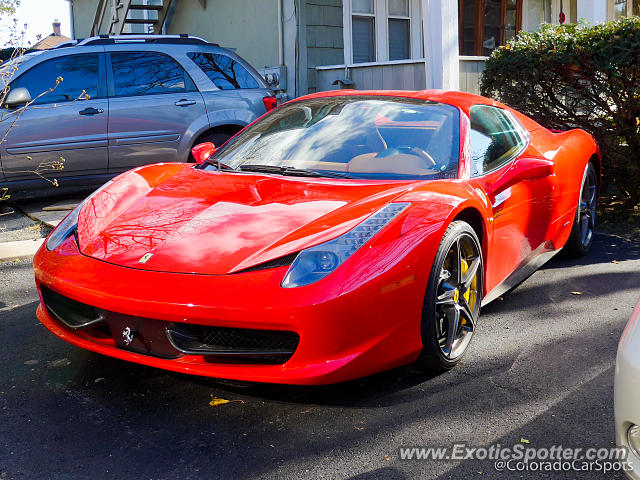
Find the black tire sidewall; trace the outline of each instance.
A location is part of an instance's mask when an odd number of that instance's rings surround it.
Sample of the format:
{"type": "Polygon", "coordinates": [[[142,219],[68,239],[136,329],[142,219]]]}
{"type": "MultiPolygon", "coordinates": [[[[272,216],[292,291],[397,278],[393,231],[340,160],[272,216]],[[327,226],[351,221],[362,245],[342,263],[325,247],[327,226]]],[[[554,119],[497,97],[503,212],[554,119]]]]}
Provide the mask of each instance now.
{"type": "MultiPolygon", "coordinates": [[[[592,162],[589,162],[585,168],[578,198],[576,212],[571,232],[565,245],[565,249],[566,254],[572,257],[582,257],[588,253],[593,243],[593,234],[588,246],[583,245],[580,239],[580,205],[584,188],[589,174],[592,171],[596,172],[592,162]]],[[[597,174],[596,176],[596,188],[597,186],[597,174]]],[[[594,225],[596,220],[595,215],[594,216],[594,225]]]]}
{"type": "Polygon", "coordinates": [[[430,274],[424,299],[421,322],[421,336],[423,348],[421,355],[418,361],[420,365],[434,371],[445,371],[456,365],[464,356],[466,351],[453,360],[447,359],[443,354],[438,344],[435,322],[435,299],[442,266],[453,243],[461,234],[466,234],[472,237],[475,242],[479,252],[481,263],[479,270],[479,292],[483,292],[484,280],[484,261],[482,252],[481,243],[472,227],[466,222],[458,220],[451,223],[445,232],[435,257],[430,274]]]}

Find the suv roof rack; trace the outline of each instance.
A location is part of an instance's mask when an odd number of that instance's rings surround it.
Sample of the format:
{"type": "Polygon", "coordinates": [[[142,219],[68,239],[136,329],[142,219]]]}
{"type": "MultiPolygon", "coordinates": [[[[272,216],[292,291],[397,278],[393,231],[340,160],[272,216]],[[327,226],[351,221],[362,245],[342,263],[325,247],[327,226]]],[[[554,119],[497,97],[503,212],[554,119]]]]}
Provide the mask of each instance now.
{"type": "Polygon", "coordinates": [[[175,44],[194,44],[218,46],[217,44],[211,43],[199,37],[193,36],[186,34],[171,35],[139,34],[126,34],[122,35],[101,35],[87,38],[78,42],[76,46],[98,45],[124,43],[152,43],[175,44]]]}

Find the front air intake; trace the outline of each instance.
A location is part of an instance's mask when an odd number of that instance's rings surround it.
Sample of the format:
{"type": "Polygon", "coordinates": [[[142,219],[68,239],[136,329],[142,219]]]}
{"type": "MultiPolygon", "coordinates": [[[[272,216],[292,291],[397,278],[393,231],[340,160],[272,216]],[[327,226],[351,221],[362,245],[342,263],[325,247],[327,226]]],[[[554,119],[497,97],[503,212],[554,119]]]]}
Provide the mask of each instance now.
{"type": "Polygon", "coordinates": [[[235,362],[241,360],[254,361],[259,363],[280,364],[286,362],[293,354],[298,346],[299,338],[298,334],[288,331],[279,331],[206,326],[200,325],[175,324],[167,329],[167,335],[173,347],[185,354],[212,356],[235,362]]]}

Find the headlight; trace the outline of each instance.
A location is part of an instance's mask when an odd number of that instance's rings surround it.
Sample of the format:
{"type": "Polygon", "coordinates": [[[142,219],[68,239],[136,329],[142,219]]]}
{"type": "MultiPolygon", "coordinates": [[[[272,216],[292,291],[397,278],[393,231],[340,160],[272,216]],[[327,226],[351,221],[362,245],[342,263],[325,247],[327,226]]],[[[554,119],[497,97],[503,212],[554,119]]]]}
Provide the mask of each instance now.
{"type": "Polygon", "coordinates": [[[114,180],[110,180],[92,193],[84,200],[69,214],[58,224],[50,235],[46,243],[46,248],[50,251],[55,249],[77,230],[79,214],[85,204],[93,197],[110,184],[114,180]]]}
{"type": "Polygon", "coordinates": [[[333,271],[353,254],[357,250],[368,241],[409,205],[409,203],[390,203],[352,229],[339,237],[327,242],[304,250],[300,252],[290,267],[282,283],[282,287],[289,288],[304,286],[318,281],[333,271]]]}

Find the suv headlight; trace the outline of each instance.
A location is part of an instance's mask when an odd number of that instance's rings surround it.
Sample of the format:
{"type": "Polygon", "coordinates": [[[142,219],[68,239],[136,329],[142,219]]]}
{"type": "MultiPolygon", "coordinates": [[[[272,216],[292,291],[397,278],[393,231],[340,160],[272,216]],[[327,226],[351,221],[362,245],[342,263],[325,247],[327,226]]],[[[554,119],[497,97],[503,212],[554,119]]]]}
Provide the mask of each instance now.
{"type": "Polygon", "coordinates": [[[362,246],[366,243],[407,207],[410,203],[391,203],[382,208],[355,227],[339,237],[319,245],[301,251],[295,259],[285,276],[281,286],[287,288],[305,286],[318,281],[333,271],[362,246]]]}
{"type": "Polygon", "coordinates": [[[47,250],[51,251],[55,249],[77,230],[78,224],[78,218],[83,206],[93,197],[109,185],[114,180],[110,180],[92,193],[86,198],[70,213],[58,224],[52,232],[47,240],[46,245],[47,250]]]}

